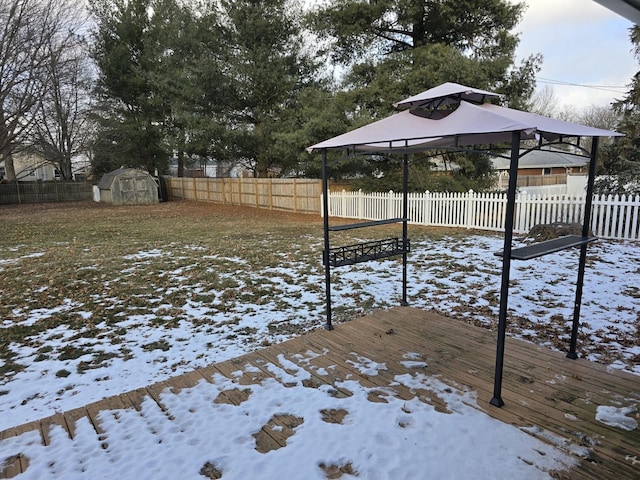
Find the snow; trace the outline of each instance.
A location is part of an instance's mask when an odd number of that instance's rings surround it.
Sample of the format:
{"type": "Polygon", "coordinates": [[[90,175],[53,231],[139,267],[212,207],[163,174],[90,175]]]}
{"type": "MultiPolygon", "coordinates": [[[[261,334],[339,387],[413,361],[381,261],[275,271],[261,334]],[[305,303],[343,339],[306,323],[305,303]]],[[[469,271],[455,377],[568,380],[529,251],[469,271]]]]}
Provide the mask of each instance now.
{"type": "Polygon", "coordinates": [[[348,398],[334,398],[327,390],[303,387],[302,383],[309,371],[297,374],[295,387],[286,387],[279,381],[268,379],[259,384],[242,387],[250,390],[249,398],[238,406],[214,402],[220,393],[238,387],[230,379],[219,376],[212,385],[204,381],[193,388],[160,396],[171,415],[171,419],[150,399],[144,401],[139,412],[133,410],[103,411],[100,416],[101,427],[109,434],[98,437],[86,417],[77,422],[76,438],[72,442],[61,427],[53,427],[50,447],[40,445],[39,434],[31,432],[0,443],[0,456],[22,451],[29,459],[27,478],[119,478],[196,479],[206,464],[215,466],[225,479],[328,478],[321,466],[349,467],[353,474],[345,478],[387,479],[408,478],[457,478],[528,479],[547,478],[549,471],[572,466],[572,457],[516,428],[496,420],[468,405],[476,401],[472,392],[453,391],[450,387],[424,374],[396,376],[396,381],[412,388],[428,388],[443,397],[452,413],[440,413],[432,406],[417,399],[404,401],[389,395],[386,404],[367,400],[370,390],[353,381],[342,382],[337,385],[354,393],[348,398]],[[303,419],[283,448],[262,453],[257,450],[255,437],[277,412],[303,419]],[[341,423],[328,423],[320,413],[332,409],[347,412],[341,423]]]}
{"type": "Polygon", "coordinates": [[[624,429],[624,430],[631,431],[638,428],[638,422],[627,415],[632,414],[637,411],[635,407],[627,407],[619,408],[612,406],[598,405],[596,412],[596,420],[597,420],[607,425],[624,429]]]}
{"type": "MultiPolygon", "coordinates": [[[[105,411],[99,414],[108,438],[99,438],[86,418],[79,421],[73,442],[60,427],[52,429],[52,445],[43,448],[35,432],[0,441],[0,460],[22,451],[29,459],[29,468],[21,478],[200,478],[205,465],[223,471],[223,478],[328,478],[323,466],[344,469],[343,478],[548,478],[550,471],[568,468],[573,460],[563,445],[540,431],[534,432],[555,446],[539,441],[526,429],[505,425],[476,409],[474,392],[453,390],[429,374],[428,365],[412,352],[404,352],[402,364],[412,372],[394,379],[412,389],[429,389],[445,400],[449,413],[444,413],[418,400],[402,401],[389,394],[385,403],[368,401],[369,389],[349,379],[340,386],[354,393],[349,398],[334,398],[327,389],[304,387],[315,353],[309,352],[296,365],[282,356],[266,367],[278,379],[248,386],[250,397],[238,406],[213,402],[221,392],[238,386],[222,376],[175,394],[167,392],[161,397],[174,418],[170,420],[152,401],[144,401],[141,412],[133,410],[105,411]],[[290,414],[303,420],[282,449],[258,453],[254,435],[277,414],[290,414]],[[340,425],[323,421],[320,410],[339,409],[348,412],[340,425]]],[[[188,266],[159,273],[172,279],[171,291],[158,291],[153,313],[122,312],[114,325],[92,315],[89,307],[68,299],[50,310],[30,304],[14,310],[15,320],[0,319],[0,331],[17,323],[34,326],[56,314],[76,314],[94,323],[94,330],[65,325],[46,330],[22,344],[9,344],[15,360],[27,367],[4,377],[0,385],[0,431],[147,385],[213,363],[230,359],[324,324],[323,270],[283,258],[279,265],[260,273],[272,290],[261,298],[239,295],[225,312],[210,307],[222,303],[221,293],[204,284],[189,284],[188,266]],[[192,292],[182,306],[165,300],[172,292],[192,292]],[[58,354],[38,358],[38,351],[44,344],[58,354]]],[[[500,237],[487,234],[413,241],[408,270],[410,305],[481,323],[496,324],[501,262],[492,253],[502,249],[500,237]]],[[[630,242],[600,241],[590,246],[581,314],[581,350],[589,359],[640,375],[637,338],[640,307],[640,244],[630,242]]],[[[509,308],[511,335],[553,348],[566,346],[573,308],[578,256],[574,250],[512,264],[509,308]]],[[[400,296],[400,266],[395,259],[336,269],[333,296],[336,318],[398,305],[400,296]]],[[[211,256],[206,261],[226,265],[220,278],[236,282],[239,293],[258,283],[246,259],[211,256]]],[[[597,420],[624,429],[638,428],[629,415],[635,406],[598,406],[597,420]]],[[[157,257],[180,256],[180,245],[137,252],[129,258],[135,263],[122,276],[134,275],[157,257]]],[[[373,377],[387,367],[354,352],[350,361],[362,373],[373,377]]],[[[107,309],[120,307],[113,298],[91,298],[91,302],[107,309]]],[[[10,262],[29,262],[36,255],[25,255],[10,262]]],[[[325,376],[330,368],[314,368],[314,374],[325,376]]]]}

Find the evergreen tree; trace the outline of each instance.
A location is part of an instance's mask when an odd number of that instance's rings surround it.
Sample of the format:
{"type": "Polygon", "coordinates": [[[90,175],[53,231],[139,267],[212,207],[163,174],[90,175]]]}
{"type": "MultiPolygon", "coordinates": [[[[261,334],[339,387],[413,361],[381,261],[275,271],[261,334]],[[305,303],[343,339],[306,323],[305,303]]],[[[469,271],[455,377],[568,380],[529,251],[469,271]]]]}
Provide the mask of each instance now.
{"type": "MultiPolygon", "coordinates": [[[[611,144],[601,149],[601,155],[602,159],[600,173],[604,176],[597,180],[595,187],[598,193],[607,194],[640,194],[640,71],[632,79],[629,91],[623,99],[614,102],[613,107],[620,119],[616,130],[626,136],[617,139],[611,144]]],[[[630,31],[630,37],[636,58],[640,61],[640,27],[634,26],[630,31]]]]}
{"type": "Polygon", "coordinates": [[[109,170],[122,166],[143,167],[151,173],[158,169],[162,170],[166,152],[162,143],[161,127],[160,123],[162,106],[152,79],[151,73],[158,54],[151,42],[153,18],[156,14],[154,0],[102,0],[93,6],[98,25],[94,49],[94,58],[99,69],[98,90],[100,97],[98,122],[99,136],[96,146],[102,147],[93,154],[104,169],[109,170]]]}
{"type": "Polygon", "coordinates": [[[166,171],[168,160],[175,152],[184,152],[189,124],[186,117],[195,110],[194,99],[201,99],[200,91],[194,91],[198,75],[188,68],[196,62],[191,48],[198,43],[193,39],[196,29],[196,22],[190,9],[174,0],[101,0],[93,6],[98,25],[94,49],[94,57],[99,70],[97,93],[100,99],[98,120],[100,131],[94,154],[97,163],[108,169],[124,165],[142,167],[152,173],[166,171]]]}
{"type": "Polygon", "coordinates": [[[287,174],[297,169],[296,163],[303,146],[293,142],[286,129],[291,126],[302,90],[315,82],[313,75],[315,65],[304,52],[300,25],[301,11],[290,0],[207,2],[203,4],[181,3],[177,0],[102,0],[94,9],[99,22],[94,55],[100,71],[98,90],[101,95],[100,137],[96,143],[95,163],[104,169],[125,164],[163,171],[169,156],[177,156],[179,176],[188,160],[242,163],[259,176],[287,174]]]}
{"type": "Polygon", "coordinates": [[[332,59],[348,67],[346,83],[349,88],[359,91],[371,88],[370,98],[378,98],[371,107],[386,109],[394,101],[449,81],[500,91],[509,95],[511,102],[526,101],[533,91],[534,74],[541,57],[533,56],[514,69],[514,55],[518,40],[516,35],[511,33],[521,17],[525,5],[502,0],[386,0],[335,0],[310,14],[311,25],[327,42],[332,59]]]}
{"type": "MultiPolygon", "coordinates": [[[[375,1],[355,0],[335,0],[309,14],[310,24],[325,42],[327,55],[345,67],[342,87],[349,97],[352,107],[348,113],[354,127],[379,119],[391,113],[393,102],[446,82],[454,82],[504,93],[508,106],[524,109],[535,85],[535,75],[542,57],[534,54],[518,66],[514,65],[517,36],[511,33],[520,19],[524,5],[502,0],[379,0],[375,1]]],[[[427,184],[446,185],[446,190],[477,189],[487,185],[491,175],[491,165],[484,156],[456,155],[455,162],[460,166],[461,180],[456,182],[426,179],[414,187],[420,189],[427,184]]],[[[382,163],[380,168],[387,179],[399,177],[397,162],[382,163]]],[[[420,168],[422,177],[429,169],[420,168]]]]}
{"type": "Polygon", "coordinates": [[[314,74],[316,66],[305,50],[300,21],[302,17],[300,6],[295,2],[288,0],[225,0],[222,4],[230,23],[229,39],[233,55],[230,59],[229,74],[234,91],[233,99],[234,103],[229,146],[235,150],[235,154],[258,177],[287,175],[295,165],[302,146],[296,143],[291,145],[287,130],[300,107],[301,92],[308,86],[314,84],[314,74]]]}

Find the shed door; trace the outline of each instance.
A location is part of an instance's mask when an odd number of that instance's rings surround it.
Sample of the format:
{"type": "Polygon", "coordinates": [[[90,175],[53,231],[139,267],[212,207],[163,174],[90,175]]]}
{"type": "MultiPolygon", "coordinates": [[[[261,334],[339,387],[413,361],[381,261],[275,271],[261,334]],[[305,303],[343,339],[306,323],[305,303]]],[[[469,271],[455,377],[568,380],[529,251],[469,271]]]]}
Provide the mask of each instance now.
{"type": "Polygon", "coordinates": [[[120,179],[120,184],[122,199],[122,203],[127,204],[132,204],[149,203],[158,199],[153,196],[154,192],[150,189],[150,185],[155,186],[155,182],[148,180],[148,177],[139,177],[128,177],[120,179]]]}

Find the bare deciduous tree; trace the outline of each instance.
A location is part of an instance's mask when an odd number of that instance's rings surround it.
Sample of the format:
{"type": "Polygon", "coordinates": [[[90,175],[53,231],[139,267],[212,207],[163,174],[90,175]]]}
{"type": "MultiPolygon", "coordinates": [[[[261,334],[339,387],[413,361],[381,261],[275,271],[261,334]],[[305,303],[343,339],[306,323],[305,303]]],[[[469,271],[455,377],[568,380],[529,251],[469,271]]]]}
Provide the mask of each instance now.
{"type": "MultiPolygon", "coordinates": [[[[87,153],[90,133],[89,117],[90,103],[90,91],[92,83],[92,72],[89,55],[83,38],[77,35],[64,38],[66,46],[51,44],[46,73],[48,80],[48,85],[38,103],[37,118],[34,124],[34,148],[50,163],[58,169],[62,178],[70,181],[73,177],[73,159],[87,153]]],[[[70,25],[76,29],[81,23],[70,25]]],[[[77,18],[79,23],[82,18],[79,14],[77,18]]]]}
{"type": "Polygon", "coordinates": [[[591,105],[591,106],[584,108],[580,117],[580,123],[594,127],[609,130],[616,130],[621,119],[621,115],[611,106],[605,106],[591,105]]]}
{"type": "Polygon", "coordinates": [[[66,43],[63,39],[74,34],[68,30],[69,22],[69,3],[64,0],[6,0],[0,3],[0,159],[4,160],[7,179],[11,181],[15,180],[15,170],[13,164],[13,156],[28,145],[27,139],[32,138],[39,102],[43,96],[49,80],[48,67],[54,45],[61,49],[66,43]]]}
{"type": "Polygon", "coordinates": [[[556,107],[558,102],[553,87],[546,85],[544,87],[535,91],[529,102],[528,109],[530,112],[549,117],[553,117],[556,112],[556,107]]]}

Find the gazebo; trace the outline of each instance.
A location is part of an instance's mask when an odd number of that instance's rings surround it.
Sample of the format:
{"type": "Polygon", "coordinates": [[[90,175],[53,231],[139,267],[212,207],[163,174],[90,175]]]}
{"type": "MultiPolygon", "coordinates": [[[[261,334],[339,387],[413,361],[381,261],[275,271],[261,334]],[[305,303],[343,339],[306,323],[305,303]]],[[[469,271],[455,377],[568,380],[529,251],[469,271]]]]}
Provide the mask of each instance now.
{"type": "Polygon", "coordinates": [[[394,104],[401,111],[383,119],[309,147],[308,152],[322,152],[324,239],[323,259],[325,270],[326,328],[332,330],[331,295],[331,268],[402,254],[402,305],[407,305],[407,256],[410,250],[408,234],[408,198],[409,154],[427,151],[477,152],[509,158],[509,179],[504,228],[504,248],[495,255],[502,256],[502,272],[493,397],[490,404],[500,407],[504,405],[501,395],[511,260],[527,260],[569,248],[580,247],[580,253],[570,345],[567,357],[577,359],[576,347],[587,250],[587,244],[596,239],[589,236],[589,230],[599,137],[621,136],[615,132],[558,120],[493,104],[490,100],[500,98],[499,94],[454,83],[446,83],[394,104]],[[563,145],[569,146],[576,155],[590,158],[582,234],[566,236],[516,249],[512,247],[518,164],[520,158],[533,150],[542,150],[563,145]],[[400,154],[403,168],[403,198],[402,217],[344,225],[331,226],[329,219],[328,186],[328,169],[334,163],[360,155],[383,155],[400,154]],[[402,223],[402,237],[345,246],[331,247],[330,232],[391,223],[402,223]],[[344,156],[329,163],[327,153],[333,150],[344,151],[344,156]],[[590,145],[582,145],[582,138],[591,138],[590,145]]]}

